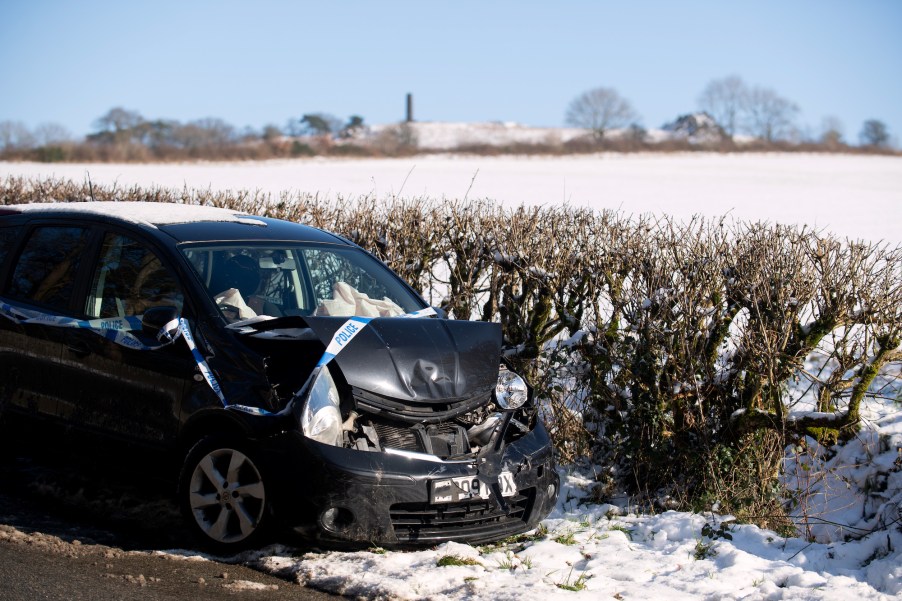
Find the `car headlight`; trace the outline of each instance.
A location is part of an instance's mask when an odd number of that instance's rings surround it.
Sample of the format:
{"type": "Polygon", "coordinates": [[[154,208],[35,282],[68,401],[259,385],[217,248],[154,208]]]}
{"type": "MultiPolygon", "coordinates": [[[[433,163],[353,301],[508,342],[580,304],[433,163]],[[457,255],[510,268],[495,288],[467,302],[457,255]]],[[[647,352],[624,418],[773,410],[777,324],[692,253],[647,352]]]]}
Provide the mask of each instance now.
{"type": "Polygon", "coordinates": [[[528,388],[526,382],[517,374],[507,369],[503,364],[499,371],[498,378],[495,390],[495,396],[498,403],[502,409],[507,410],[517,409],[523,406],[528,400],[528,388]]]}
{"type": "Polygon", "coordinates": [[[342,446],[342,423],[340,411],[340,400],[337,388],[327,367],[323,367],[317,376],[309,392],[301,417],[301,423],[302,431],[307,437],[322,443],[337,446],[342,446]]]}

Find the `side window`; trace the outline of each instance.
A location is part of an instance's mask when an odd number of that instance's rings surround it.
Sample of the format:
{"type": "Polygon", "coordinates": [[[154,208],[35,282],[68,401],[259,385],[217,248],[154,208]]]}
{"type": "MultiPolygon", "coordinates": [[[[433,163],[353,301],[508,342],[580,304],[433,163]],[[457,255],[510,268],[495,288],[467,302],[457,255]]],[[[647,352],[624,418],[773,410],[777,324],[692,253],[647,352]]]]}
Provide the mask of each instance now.
{"type": "Polygon", "coordinates": [[[2,268],[3,263],[12,245],[14,239],[18,233],[16,228],[8,227],[0,227],[0,268],[2,268]]]}
{"type": "Polygon", "coordinates": [[[147,308],[158,306],[174,306],[181,312],[183,301],[183,294],[174,276],[166,269],[158,258],[150,249],[131,239],[117,234],[108,233],[104,238],[100,260],[94,272],[85,312],[89,316],[99,318],[134,316],[143,314],[147,308]]]}
{"type": "Polygon", "coordinates": [[[366,256],[355,251],[346,253],[314,249],[304,249],[304,255],[317,304],[314,314],[335,316],[348,315],[375,316],[390,316],[403,314],[405,311],[396,301],[403,296],[397,294],[400,285],[390,277],[377,277],[387,275],[373,265],[359,264],[368,260],[366,256]]]}
{"type": "Polygon", "coordinates": [[[87,228],[46,226],[35,229],[30,236],[14,270],[9,289],[10,296],[29,301],[64,312],[68,307],[80,261],[86,250],[90,232],[87,228]]]}
{"type": "MultiPolygon", "coordinates": [[[[360,291],[361,287],[360,275],[364,275],[353,265],[348,262],[344,257],[332,252],[316,250],[305,250],[304,254],[309,272],[310,279],[313,286],[316,299],[319,303],[324,299],[332,299],[334,291],[334,285],[338,282],[344,282],[360,291]]],[[[370,286],[364,285],[362,292],[369,292],[370,286]]]]}

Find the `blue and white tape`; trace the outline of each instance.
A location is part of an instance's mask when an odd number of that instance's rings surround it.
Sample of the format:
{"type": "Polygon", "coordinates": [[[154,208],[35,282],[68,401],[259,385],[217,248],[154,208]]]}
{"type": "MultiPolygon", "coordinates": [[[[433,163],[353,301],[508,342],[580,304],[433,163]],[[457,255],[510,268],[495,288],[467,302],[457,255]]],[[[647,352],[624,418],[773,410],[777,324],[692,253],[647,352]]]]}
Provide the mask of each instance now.
{"type": "Polygon", "coordinates": [[[203,377],[224,406],[229,406],[219,384],[203,356],[198,349],[188,323],[184,318],[175,319],[164,325],[157,337],[161,344],[152,346],[143,343],[129,331],[141,330],[141,318],[137,316],[88,320],[80,320],[13,307],[7,303],[0,301],[0,314],[17,323],[24,324],[36,324],[52,326],[86,329],[118,344],[137,350],[156,350],[173,343],[179,336],[183,337],[203,377]]]}
{"type": "MultiPolygon", "coordinates": [[[[321,367],[325,365],[330,361],[348,345],[352,339],[358,335],[366,326],[371,321],[376,318],[370,317],[359,317],[355,316],[350,318],[340,327],[336,331],[322,356],[315,367],[321,367]]],[[[436,313],[432,306],[418,311],[397,316],[401,318],[417,318],[433,316],[436,313]]]]}
{"type": "Polygon", "coordinates": [[[205,359],[198,349],[195,342],[187,321],[183,318],[178,319],[178,329],[185,341],[195,361],[200,372],[210,387],[224,405],[228,407],[228,403],[217,380],[208,365],[205,359]]]}
{"type": "Polygon", "coordinates": [[[0,302],[0,315],[20,324],[33,324],[82,329],[88,330],[120,345],[137,350],[155,350],[172,342],[171,341],[155,346],[146,345],[129,331],[141,330],[141,321],[140,317],[133,316],[117,318],[105,318],[89,320],[82,320],[43,313],[26,309],[16,308],[4,302],[0,302]]]}
{"type": "MultiPolygon", "coordinates": [[[[320,371],[324,367],[336,356],[376,317],[354,317],[350,318],[339,327],[333,335],[323,354],[302,387],[296,392],[295,397],[302,396],[315,380],[320,371]]],[[[421,310],[397,316],[401,318],[421,318],[436,315],[436,311],[431,306],[421,310]]],[[[274,415],[266,410],[254,407],[239,405],[230,405],[229,408],[256,415],[274,415]]],[[[276,415],[281,415],[291,411],[291,402],[284,409],[276,415]]]]}
{"type": "MultiPolygon", "coordinates": [[[[86,329],[118,344],[136,350],[156,350],[173,343],[180,335],[184,339],[200,372],[204,379],[225,407],[255,415],[273,415],[272,413],[257,407],[229,404],[215,376],[197,346],[187,320],[182,318],[170,321],[160,331],[157,337],[161,344],[152,346],[145,344],[129,332],[141,330],[141,318],[137,316],[81,320],[14,307],[0,300],[0,315],[20,324],[38,324],[51,326],[86,329]]],[[[298,394],[304,391],[317,373],[345,348],[374,318],[354,316],[350,318],[336,331],[310,377],[298,394]]],[[[420,318],[436,315],[434,308],[429,307],[418,311],[398,316],[402,318],[420,318]]]]}

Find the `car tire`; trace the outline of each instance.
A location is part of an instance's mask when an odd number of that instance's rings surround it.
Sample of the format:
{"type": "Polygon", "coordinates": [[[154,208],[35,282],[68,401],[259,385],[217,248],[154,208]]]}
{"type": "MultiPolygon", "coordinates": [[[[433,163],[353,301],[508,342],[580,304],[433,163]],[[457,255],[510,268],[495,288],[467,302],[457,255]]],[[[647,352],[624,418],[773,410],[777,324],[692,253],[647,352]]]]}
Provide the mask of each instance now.
{"type": "Polygon", "coordinates": [[[203,546],[219,554],[231,554],[258,544],[264,536],[269,520],[270,501],[264,471],[253,449],[248,443],[231,438],[208,436],[198,441],[187,454],[179,481],[179,500],[183,514],[203,546]]]}

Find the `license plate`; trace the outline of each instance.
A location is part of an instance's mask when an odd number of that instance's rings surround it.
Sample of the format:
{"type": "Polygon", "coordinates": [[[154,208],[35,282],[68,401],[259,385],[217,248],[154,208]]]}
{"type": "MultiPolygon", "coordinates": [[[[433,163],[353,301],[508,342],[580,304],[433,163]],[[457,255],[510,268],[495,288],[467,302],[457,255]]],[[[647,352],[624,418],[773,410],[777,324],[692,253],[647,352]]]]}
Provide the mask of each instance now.
{"type": "MultiPolygon", "coordinates": [[[[484,500],[491,496],[491,489],[476,477],[459,477],[432,481],[431,488],[430,502],[434,504],[458,502],[477,499],[484,500]]],[[[515,495],[516,491],[513,475],[505,471],[500,474],[498,480],[502,496],[507,497],[515,495]]]]}
{"type": "Polygon", "coordinates": [[[510,472],[503,471],[499,476],[499,482],[501,493],[503,497],[510,497],[516,495],[517,492],[513,476],[510,472]]]}

